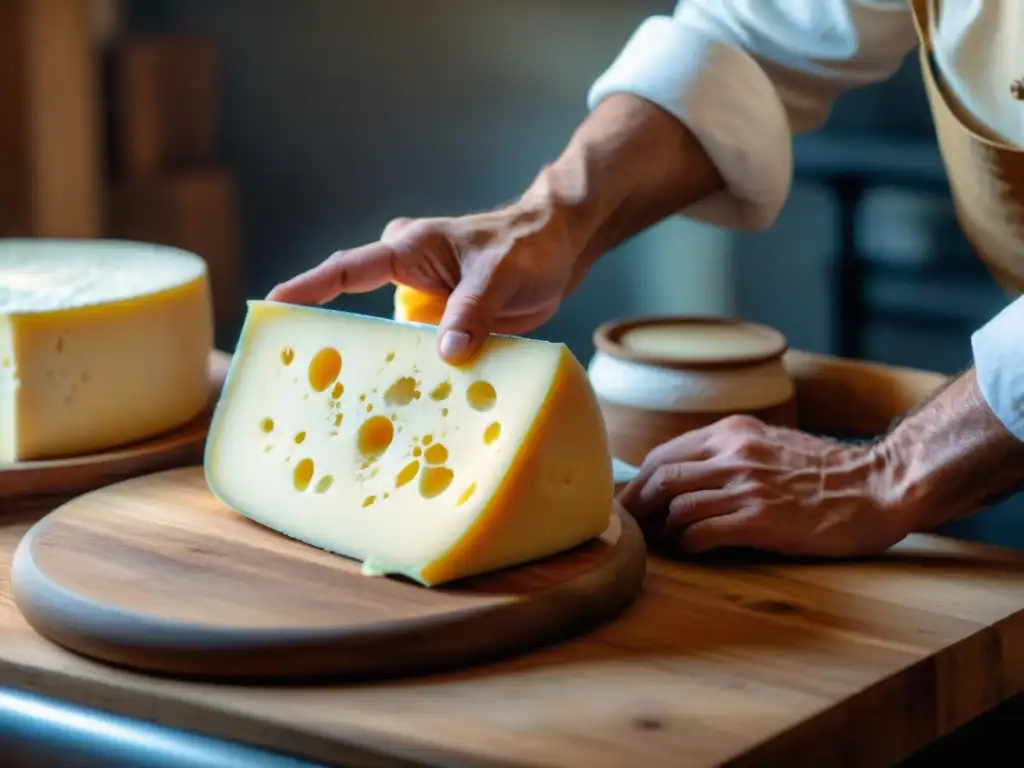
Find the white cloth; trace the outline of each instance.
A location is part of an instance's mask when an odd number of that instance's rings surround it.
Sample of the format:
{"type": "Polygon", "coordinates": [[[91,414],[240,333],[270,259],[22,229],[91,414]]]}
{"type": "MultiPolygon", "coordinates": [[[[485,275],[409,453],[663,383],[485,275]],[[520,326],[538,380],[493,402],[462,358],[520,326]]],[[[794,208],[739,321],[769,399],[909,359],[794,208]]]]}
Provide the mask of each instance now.
{"type": "MultiPolygon", "coordinates": [[[[734,229],[761,230],[773,224],[788,196],[792,178],[792,134],[817,128],[825,121],[836,97],[846,90],[888,79],[918,44],[909,0],[679,0],[672,16],[650,17],[637,29],[613,63],[592,85],[587,100],[591,108],[613,92],[628,92],[657,104],[686,124],[702,144],[726,181],[726,190],[681,212],[694,219],[734,229]]],[[[932,31],[935,62],[944,84],[979,123],[1010,144],[1024,148],[1024,103],[1009,97],[1010,82],[1024,75],[1024,0],[940,0],[932,31]]],[[[974,334],[971,342],[981,392],[994,412],[1018,438],[1024,439],[1024,296],[974,334]]]]}

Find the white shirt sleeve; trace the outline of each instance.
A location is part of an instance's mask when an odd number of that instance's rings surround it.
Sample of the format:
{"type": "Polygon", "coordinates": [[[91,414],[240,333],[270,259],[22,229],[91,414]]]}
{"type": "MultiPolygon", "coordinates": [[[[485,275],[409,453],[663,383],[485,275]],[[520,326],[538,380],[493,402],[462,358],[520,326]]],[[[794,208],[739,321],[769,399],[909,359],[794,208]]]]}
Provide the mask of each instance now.
{"type": "Polygon", "coordinates": [[[1024,296],[1011,303],[980,329],[973,334],[971,339],[976,375],[981,394],[996,416],[1009,431],[1019,439],[1024,440],[1024,296]]]}
{"type": "Polygon", "coordinates": [[[918,42],[907,0],[680,0],[673,15],[648,18],[635,32],[617,58],[589,89],[588,104],[591,109],[611,93],[627,92],[657,104],[685,124],[700,141],[726,182],[726,190],[681,212],[691,218],[734,229],[757,230],[770,227],[785,203],[792,180],[792,134],[812,129],[825,122],[834,99],[845,90],[890,78],[918,42]]]}

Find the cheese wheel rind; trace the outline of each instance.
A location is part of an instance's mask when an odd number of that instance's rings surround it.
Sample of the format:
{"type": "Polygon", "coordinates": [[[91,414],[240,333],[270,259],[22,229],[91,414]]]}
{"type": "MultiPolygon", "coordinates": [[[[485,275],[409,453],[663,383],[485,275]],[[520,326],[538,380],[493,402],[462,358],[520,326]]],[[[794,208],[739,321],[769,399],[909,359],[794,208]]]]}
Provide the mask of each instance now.
{"type": "Polygon", "coordinates": [[[209,398],[208,358],[213,348],[212,304],[205,261],[196,255],[172,248],[127,241],[31,240],[0,240],[0,462],[7,463],[64,458],[94,453],[147,439],[184,425],[204,410],[209,398]]]}

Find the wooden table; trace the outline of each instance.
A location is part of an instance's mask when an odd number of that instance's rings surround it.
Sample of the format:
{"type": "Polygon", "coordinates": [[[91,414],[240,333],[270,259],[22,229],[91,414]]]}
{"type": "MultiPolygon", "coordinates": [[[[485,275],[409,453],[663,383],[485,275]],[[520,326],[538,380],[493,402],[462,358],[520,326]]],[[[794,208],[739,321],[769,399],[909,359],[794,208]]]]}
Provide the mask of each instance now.
{"type": "Polygon", "coordinates": [[[257,690],[157,680],[96,665],[55,647],[29,630],[9,597],[6,575],[14,545],[35,515],[0,527],[0,683],[105,710],[270,748],[330,764],[662,765],[825,765],[842,756],[844,765],[876,766],[894,763],[1024,688],[1024,555],[935,537],[915,537],[878,561],[841,564],[686,564],[652,561],[642,597],[622,619],[590,634],[531,655],[446,676],[373,685],[257,690]]]}
{"type": "MultiPolygon", "coordinates": [[[[880,559],[848,563],[726,562],[684,563],[652,559],[641,598],[621,619],[588,634],[530,655],[449,675],[358,686],[252,689],[160,680],[105,667],[69,654],[39,637],[27,626],[11,600],[7,575],[15,543],[45,509],[0,512],[0,684],[103,710],[243,742],[329,764],[582,765],[872,766],[894,764],[1024,689],[1024,554],[930,536],[912,537],[880,559]]],[[[798,384],[798,398],[806,429],[874,433],[943,382],[942,376],[794,352],[786,360],[798,384]]]]}

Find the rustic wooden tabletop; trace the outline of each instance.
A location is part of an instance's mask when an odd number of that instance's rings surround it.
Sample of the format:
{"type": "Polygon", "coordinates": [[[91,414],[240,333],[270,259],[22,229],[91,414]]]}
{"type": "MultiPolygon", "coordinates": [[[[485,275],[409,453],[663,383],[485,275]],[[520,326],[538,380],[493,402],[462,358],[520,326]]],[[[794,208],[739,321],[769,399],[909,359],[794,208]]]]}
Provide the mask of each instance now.
{"type": "Polygon", "coordinates": [[[935,537],[913,537],[882,558],[854,563],[800,564],[778,562],[684,564],[652,559],[641,598],[621,618],[591,633],[528,655],[447,675],[374,684],[257,689],[161,680],[101,666],[63,651],[32,632],[10,599],[6,576],[13,547],[38,513],[8,515],[0,530],[0,677],[7,685],[94,707],[277,750],[330,764],[389,763],[613,765],[757,765],[830,764],[841,753],[844,765],[877,766],[896,762],[1024,688],[1024,555],[935,537]]]}

